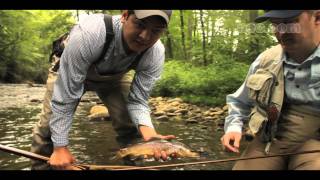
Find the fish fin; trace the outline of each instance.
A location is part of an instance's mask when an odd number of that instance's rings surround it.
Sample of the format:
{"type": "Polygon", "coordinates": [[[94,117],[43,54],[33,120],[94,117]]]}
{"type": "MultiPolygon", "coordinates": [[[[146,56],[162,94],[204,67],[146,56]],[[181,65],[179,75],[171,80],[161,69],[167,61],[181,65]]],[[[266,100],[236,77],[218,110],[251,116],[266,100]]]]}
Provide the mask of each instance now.
{"type": "Polygon", "coordinates": [[[151,137],[147,142],[159,140],[164,140],[158,137],[151,137]]]}
{"type": "Polygon", "coordinates": [[[115,153],[117,154],[108,159],[111,160],[113,161],[118,160],[122,158],[121,154],[117,153],[115,153]]]}
{"type": "Polygon", "coordinates": [[[116,151],[116,155],[110,158],[110,160],[117,160],[121,159],[126,156],[127,150],[127,148],[122,148],[124,149],[120,149],[117,153],[116,151]]]}
{"type": "Polygon", "coordinates": [[[113,156],[108,159],[112,161],[118,160],[118,156],[116,155],[113,156]]]}

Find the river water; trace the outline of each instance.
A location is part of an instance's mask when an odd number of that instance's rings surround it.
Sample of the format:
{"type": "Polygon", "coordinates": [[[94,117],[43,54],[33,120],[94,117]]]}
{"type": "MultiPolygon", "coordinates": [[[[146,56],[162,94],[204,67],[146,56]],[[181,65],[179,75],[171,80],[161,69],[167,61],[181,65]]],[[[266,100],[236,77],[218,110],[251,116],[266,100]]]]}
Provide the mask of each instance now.
{"type": "MultiPolygon", "coordinates": [[[[36,87],[31,87],[26,84],[0,84],[0,144],[25,150],[30,152],[33,125],[40,119],[38,115],[41,111],[42,103],[41,103],[45,90],[44,85],[36,85],[36,87]]],[[[69,135],[70,143],[69,147],[71,151],[76,158],[78,163],[101,165],[123,165],[122,161],[109,160],[119,148],[115,140],[115,134],[110,121],[89,121],[87,117],[90,109],[98,100],[97,96],[92,92],[88,92],[84,96],[77,109],[74,118],[72,128],[69,135]]],[[[187,162],[202,161],[238,157],[239,155],[230,153],[223,151],[219,140],[223,132],[221,128],[211,122],[202,124],[186,124],[183,122],[174,122],[176,121],[163,122],[153,121],[158,132],[162,134],[172,134],[176,136],[178,141],[182,142],[195,150],[204,152],[202,157],[197,159],[176,159],[165,162],[160,162],[156,161],[143,163],[145,166],[187,162]]],[[[30,159],[0,151],[0,170],[30,170],[30,159]]],[[[235,162],[229,162],[223,163],[200,165],[185,166],[166,169],[167,170],[230,170],[235,162]]]]}

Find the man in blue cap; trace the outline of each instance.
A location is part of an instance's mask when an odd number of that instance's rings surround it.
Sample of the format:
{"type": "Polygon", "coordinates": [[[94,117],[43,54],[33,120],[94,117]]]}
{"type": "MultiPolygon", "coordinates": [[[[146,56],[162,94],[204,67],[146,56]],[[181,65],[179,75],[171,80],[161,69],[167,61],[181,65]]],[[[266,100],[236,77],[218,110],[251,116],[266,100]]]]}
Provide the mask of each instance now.
{"type": "MultiPolygon", "coordinates": [[[[125,10],[122,14],[109,17],[108,22],[103,14],[94,14],[89,16],[73,28],[68,39],[68,44],[54,66],[50,69],[47,82],[47,89],[40,118],[33,131],[33,138],[31,151],[43,155],[50,156],[49,164],[56,169],[69,169],[71,164],[75,163],[75,159],[69,149],[68,135],[71,125],[73,116],[81,98],[86,91],[94,90],[108,108],[114,129],[118,135],[117,139],[121,147],[125,146],[133,140],[140,137],[147,141],[153,138],[168,139],[175,137],[171,135],[161,135],[155,130],[150,117],[150,109],[148,105],[148,99],[154,83],[159,79],[162,71],[165,57],[165,50],[160,38],[163,32],[167,29],[172,11],[168,10],[125,10]],[[134,78],[127,72],[131,69],[135,70],[134,78]]],[[[31,169],[49,169],[48,164],[34,161],[31,169]]],[[[155,152],[155,157],[164,159],[168,158],[165,152],[155,152]]]]}
{"type": "Polygon", "coordinates": [[[241,156],[246,157],[251,157],[269,155],[284,153],[302,153],[296,155],[238,161],[233,168],[235,170],[320,170],[320,152],[316,153],[303,154],[304,151],[315,150],[320,150],[320,120],[319,120],[320,106],[320,10],[269,10],[263,15],[255,19],[257,23],[263,22],[267,20],[273,24],[274,32],[279,44],[261,53],[251,65],[247,76],[243,84],[235,93],[228,95],[226,99],[229,107],[229,114],[225,120],[225,133],[221,139],[222,144],[227,150],[239,153],[239,148],[243,130],[243,125],[247,120],[250,131],[255,136],[241,156]]]}

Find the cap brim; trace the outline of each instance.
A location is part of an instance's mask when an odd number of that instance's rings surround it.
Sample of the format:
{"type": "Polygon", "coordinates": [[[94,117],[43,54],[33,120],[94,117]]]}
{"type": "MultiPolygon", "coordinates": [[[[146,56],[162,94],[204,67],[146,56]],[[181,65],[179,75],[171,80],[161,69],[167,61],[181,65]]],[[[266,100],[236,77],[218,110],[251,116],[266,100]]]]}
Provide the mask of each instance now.
{"type": "Polygon", "coordinates": [[[265,21],[271,18],[279,18],[283,19],[296,17],[297,16],[301,14],[303,10],[271,10],[267,12],[263,15],[256,18],[255,21],[256,23],[260,23],[265,21]]]}
{"type": "Polygon", "coordinates": [[[167,25],[169,23],[169,19],[168,15],[164,12],[160,10],[134,10],[134,12],[136,16],[138,19],[142,19],[147,17],[157,15],[157,16],[161,16],[166,22],[167,25]]]}

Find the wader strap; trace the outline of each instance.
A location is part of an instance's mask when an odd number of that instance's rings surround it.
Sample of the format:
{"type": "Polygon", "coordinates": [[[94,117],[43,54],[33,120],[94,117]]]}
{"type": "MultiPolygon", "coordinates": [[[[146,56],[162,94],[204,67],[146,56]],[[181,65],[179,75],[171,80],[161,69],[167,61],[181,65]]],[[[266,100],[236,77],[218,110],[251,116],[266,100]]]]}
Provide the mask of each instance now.
{"type": "MultiPolygon", "coordinates": [[[[102,59],[106,53],[110,45],[110,44],[114,37],[113,29],[112,16],[107,14],[104,14],[104,18],[106,33],[106,38],[103,50],[100,56],[97,60],[98,61],[102,59]]],[[[59,58],[54,64],[51,69],[53,72],[57,72],[59,68],[60,56],[59,58]]]]}

